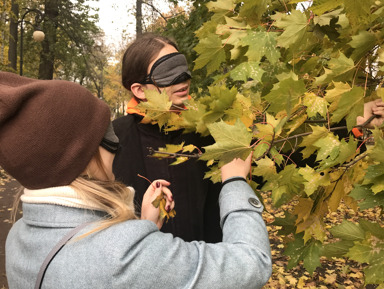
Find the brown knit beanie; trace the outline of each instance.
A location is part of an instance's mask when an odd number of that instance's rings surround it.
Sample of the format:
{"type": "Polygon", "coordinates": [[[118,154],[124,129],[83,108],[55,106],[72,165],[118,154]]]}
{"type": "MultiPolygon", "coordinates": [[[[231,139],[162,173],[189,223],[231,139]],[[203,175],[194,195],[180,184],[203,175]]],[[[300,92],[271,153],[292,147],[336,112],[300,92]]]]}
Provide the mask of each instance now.
{"type": "Polygon", "coordinates": [[[0,166],[16,179],[25,187],[29,189],[38,189],[50,187],[68,185],[83,172],[96,152],[110,122],[110,112],[108,106],[101,100],[92,95],[88,90],[79,85],[72,82],[60,80],[39,80],[22,77],[12,73],[0,72],[0,166]]]}

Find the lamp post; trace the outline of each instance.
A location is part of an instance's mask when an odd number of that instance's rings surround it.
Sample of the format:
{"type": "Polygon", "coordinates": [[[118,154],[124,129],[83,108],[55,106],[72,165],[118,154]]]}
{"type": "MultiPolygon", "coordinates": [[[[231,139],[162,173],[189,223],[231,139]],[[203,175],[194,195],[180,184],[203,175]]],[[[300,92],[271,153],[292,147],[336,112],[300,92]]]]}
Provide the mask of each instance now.
{"type": "Polygon", "coordinates": [[[44,40],[45,35],[43,31],[39,28],[39,25],[42,21],[44,16],[42,12],[40,10],[36,9],[30,9],[26,8],[26,11],[22,16],[20,23],[21,23],[20,32],[20,63],[19,67],[21,77],[23,74],[23,33],[24,31],[23,24],[25,16],[31,12],[37,13],[36,14],[35,18],[35,22],[36,24],[34,26],[35,30],[33,34],[33,39],[38,42],[40,42],[44,40]]]}

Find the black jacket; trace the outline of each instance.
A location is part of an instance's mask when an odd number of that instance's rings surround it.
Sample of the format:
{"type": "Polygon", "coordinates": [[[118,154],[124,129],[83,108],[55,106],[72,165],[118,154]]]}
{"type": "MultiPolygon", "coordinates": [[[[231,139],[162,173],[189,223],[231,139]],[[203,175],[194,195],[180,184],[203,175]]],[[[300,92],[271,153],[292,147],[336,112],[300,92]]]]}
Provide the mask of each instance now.
{"type": "Polygon", "coordinates": [[[207,242],[221,242],[222,234],[219,222],[219,215],[218,196],[221,188],[220,184],[214,184],[209,180],[203,178],[207,168],[205,162],[192,159],[178,165],[169,166],[176,159],[158,159],[150,156],[149,147],[156,150],[160,147],[164,147],[168,144],[193,144],[201,149],[203,147],[213,143],[213,139],[209,137],[204,138],[192,133],[183,134],[181,130],[165,133],[161,131],[157,125],[139,123],[143,117],[135,114],[130,114],[113,121],[114,130],[120,141],[120,147],[116,155],[113,166],[113,170],[117,180],[135,189],[135,202],[136,210],[139,214],[143,196],[150,183],[146,180],[138,176],[138,173],[151,181],[158,179],[165,179],[171,183],[170,187],[175,201],[176,216],[163,225],[161,231],[170,233],[187,241],[198,240],[203,240],[207,242]]]}

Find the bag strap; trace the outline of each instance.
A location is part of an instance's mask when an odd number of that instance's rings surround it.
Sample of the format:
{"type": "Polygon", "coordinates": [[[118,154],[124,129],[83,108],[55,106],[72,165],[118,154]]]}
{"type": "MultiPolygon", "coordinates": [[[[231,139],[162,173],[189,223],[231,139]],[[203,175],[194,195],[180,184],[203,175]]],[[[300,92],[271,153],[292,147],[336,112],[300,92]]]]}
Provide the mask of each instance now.
{"type": "Polygon", "coordinates": [[[34,289],[40,289],[42,284],[43,279],[46,271],[49,265],[58,252],[59,252],[72,237],[82,229],[91,223],[84,223],[80,225],[79,225],[64,236],[51,250],[45,259],[40,268],[35,285],[34,289]]]}

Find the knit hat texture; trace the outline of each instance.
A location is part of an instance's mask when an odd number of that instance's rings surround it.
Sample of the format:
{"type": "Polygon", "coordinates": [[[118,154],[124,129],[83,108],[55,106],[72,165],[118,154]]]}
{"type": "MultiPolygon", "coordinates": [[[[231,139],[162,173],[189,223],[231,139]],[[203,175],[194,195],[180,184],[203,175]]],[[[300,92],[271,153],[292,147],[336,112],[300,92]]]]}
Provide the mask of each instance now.
{"type": "Polygon", "coordinates": [[[110,122],[110,111],[107,105],[82,86],[72,82],[61,80],[40,80],[22,77],[12,73],[0,72],[0,166],[25,187],[29,189],[39,189],[51,187],[68,185],[84,171],[97,150],[110,122]]]}

